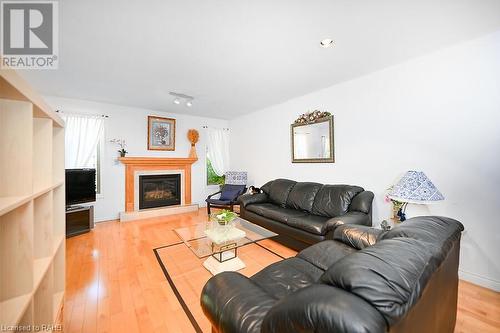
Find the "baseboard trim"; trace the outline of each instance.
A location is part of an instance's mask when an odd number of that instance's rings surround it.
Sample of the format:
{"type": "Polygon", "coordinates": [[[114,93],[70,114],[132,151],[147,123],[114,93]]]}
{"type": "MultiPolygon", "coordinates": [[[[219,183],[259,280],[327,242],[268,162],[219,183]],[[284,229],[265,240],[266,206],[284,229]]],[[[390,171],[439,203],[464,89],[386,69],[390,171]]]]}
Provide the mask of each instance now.
{"type": "Polygon", "coordinates": [[[474,273],[468,272],[461,270],[459,270],[459,278],[472,283],[486,288],[491,289],[497,292],[500,292],[500,281],[493,280],[476,274],[474,273]]]}

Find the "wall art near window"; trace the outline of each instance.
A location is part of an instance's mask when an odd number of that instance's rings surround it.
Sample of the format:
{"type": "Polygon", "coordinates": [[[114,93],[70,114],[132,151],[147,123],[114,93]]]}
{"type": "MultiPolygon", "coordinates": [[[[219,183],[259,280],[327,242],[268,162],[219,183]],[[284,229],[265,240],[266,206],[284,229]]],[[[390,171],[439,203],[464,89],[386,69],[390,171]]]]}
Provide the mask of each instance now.
{"type": "Polygon", "coordinates": [[[152,116],[148,116],[148,150],[152,150],[175,151],[175,119],[152,116]]]}

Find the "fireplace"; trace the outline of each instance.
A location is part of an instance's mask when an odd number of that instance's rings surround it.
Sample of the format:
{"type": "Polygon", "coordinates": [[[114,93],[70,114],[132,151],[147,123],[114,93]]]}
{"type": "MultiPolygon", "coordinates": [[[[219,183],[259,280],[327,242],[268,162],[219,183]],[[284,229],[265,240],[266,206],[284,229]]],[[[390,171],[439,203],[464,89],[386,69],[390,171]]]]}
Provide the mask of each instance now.
{"type": "Polygon", "coordinates": [[[176,205],[181,205],[181,174],[164,174],[162,175],[139,175],[139,209],[144,209],[162,207],[176,205]]]}

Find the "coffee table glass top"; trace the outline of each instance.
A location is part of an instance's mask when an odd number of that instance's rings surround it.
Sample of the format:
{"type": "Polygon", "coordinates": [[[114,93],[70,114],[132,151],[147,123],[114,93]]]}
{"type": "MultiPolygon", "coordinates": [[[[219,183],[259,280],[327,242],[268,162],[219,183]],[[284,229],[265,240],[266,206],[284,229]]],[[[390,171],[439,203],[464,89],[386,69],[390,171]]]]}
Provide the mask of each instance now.
{"type": "Polygon", "coordinates": [[[241,218],[237,217],[231,222],[233,226],[220,226],[216,221],[211,221],[186,227],[174,229],[174,230],[184,243],[200,258],[211,256],[211,255],[232,249],[251,243],[277,236],[277,234],[241,218]],[[236,228],[242,232],[236,233],[230,228],[236,228]],[[243,237],[232,238],[232,235],[239,235],[244,235],[243,237]],[[211,239],[218,239],[217,244],[211,239]],[[207,237],[208,233],[212,238],[207,237]],[[224,237],[228,238],[226,241],[224,237]]]}

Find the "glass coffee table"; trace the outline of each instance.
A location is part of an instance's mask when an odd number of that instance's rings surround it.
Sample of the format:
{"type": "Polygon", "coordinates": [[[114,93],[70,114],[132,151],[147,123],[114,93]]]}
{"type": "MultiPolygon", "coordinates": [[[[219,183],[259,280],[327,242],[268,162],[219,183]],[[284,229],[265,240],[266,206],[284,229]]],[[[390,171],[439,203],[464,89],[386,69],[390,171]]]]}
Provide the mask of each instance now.
{"type": "Polygon", "coordinates": [[[189,247],[198,258],[208,258],[203,262],[204,267],[214,275],[224,271],[236,271],[247,267],[244,263],[237,255],[238,248],[245,245],[277,236],[277,234],[241,218],[237,217],[227,226],[222,226],[215,221],[211,221],[186,227],[175,229],[174,230],[187,247],[189,247]]]}

